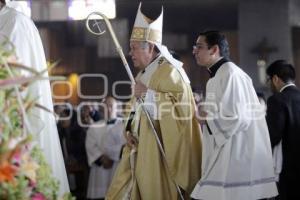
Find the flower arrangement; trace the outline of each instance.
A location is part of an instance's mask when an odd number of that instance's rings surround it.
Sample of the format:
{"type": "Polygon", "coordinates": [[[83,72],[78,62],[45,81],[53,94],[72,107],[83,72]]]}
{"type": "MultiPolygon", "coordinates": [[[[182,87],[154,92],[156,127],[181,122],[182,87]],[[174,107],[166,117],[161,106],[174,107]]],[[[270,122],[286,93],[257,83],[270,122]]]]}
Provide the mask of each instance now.
{"type": "Polygon", "coordinates": [[[42,152],[36,143],[30,131],[29,125],[27,120],[31,110],[36,106],[35,99],[28,94],[24,95],[27,88],[30,83],[41,78],[42,72],[37,72],[24,66],[17,64],[10,64],[8,61],[14,53],[13,47],[11,51],[4,50],[1,46],[8,45],[8,42],[0,45],[0,133],[0,200],[59,200],[57,199],[71,200],[75,199],[70,194],[66,194],[62,197],[58,197],[57,192],[60,184],[51,175],[51,170],[46,161],[42,152]],[[25,77],[20,74],[21,70],[26,70],[30,75],[25,77]]]}

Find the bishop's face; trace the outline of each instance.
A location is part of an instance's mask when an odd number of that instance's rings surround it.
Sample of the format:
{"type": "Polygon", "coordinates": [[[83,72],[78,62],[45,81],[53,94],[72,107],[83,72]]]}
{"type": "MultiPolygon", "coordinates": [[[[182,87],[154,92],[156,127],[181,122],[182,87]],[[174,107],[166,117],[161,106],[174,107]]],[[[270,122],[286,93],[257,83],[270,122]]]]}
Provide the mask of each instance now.
{"type": "Polygon", "coordinates": [[[146,42],[134,41],[130,41],[130,50],[129,55],[130,55],[133,62],[134,67],[138,68],[138,69],[142,70],[145,68],[151,63],[153,55],[153,45],[146,42]]]}
{"type": "Polygon", "coordinates": [[[193,54],[195,57],[196,61],[199,66],[208,67],[210,67],[212,63],[213,55],[212,49],[208,47],[208,45],[205,40],[205,36],[199,36],[196,42],[196,43],[193,47],[193,54]]]}

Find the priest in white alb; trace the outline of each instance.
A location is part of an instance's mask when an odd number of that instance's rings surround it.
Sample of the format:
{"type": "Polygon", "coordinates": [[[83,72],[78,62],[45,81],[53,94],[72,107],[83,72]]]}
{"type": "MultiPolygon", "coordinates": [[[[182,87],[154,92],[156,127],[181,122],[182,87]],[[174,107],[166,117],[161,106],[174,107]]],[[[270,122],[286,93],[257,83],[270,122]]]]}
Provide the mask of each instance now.
{"type": "Polygon", "coordinates": [[[104,199],[107,190],[109,186],[114,173],[117,166],[119,162],[121,153],[123,146],[126,142],[123,132],[124,128],[122,119],[117,117],[118,108],[116,99],[112,97],[106,97],[104,106],[105,105],[104,112],[106,116],[106,120],[103,120],[91,125],[87,131],[86,140],[86,144],[85,142],[88,158],[88,162],[91,168],[90,169],[89,179],[87,191],[87,198],[92,200],[93,199],[104,199]]]}
{"type": "Polygon", "coordinates": [[[203,133],[202,176],[191,195],[194,199],[209,200],[253,200],[269,198],[277,195],[272,158],[272,153],[268,129],[265,118],[265,110],[260,104],[252,83],[251,78],[240,68],[232,62],[228,60],[229,52],[228,43],[224,35],[217,31],[207,31],[200,34],[193,49],[193,53],[196,59],[197,64],[208,69],[211,78],[208,80],[206,88],[206,97],[200,119],[204,125],[203,133]]]}

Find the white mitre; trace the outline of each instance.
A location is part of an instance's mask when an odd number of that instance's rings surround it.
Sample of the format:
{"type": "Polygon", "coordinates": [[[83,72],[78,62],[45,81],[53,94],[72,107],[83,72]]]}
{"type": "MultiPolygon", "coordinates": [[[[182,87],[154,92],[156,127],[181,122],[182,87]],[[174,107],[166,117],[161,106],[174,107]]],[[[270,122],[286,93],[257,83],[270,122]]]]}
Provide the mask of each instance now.
{"type": "Polygon", "coordinates": [[[156,44],[161,44],[162,42],[162,32],[163,12],[163,8],[160,15],[155,21],[154,19],[154,21],[145,16],[141,11],[141,4],[140,2],[135,21],[130,40],[137,41],[145,41],[156,44]]]}
{"type": "Polygon", "coordinates": [[[144,41],[152,43],[156,45],[162,55],[174,66],[178,69],[185,82],[190,82],[183,68],[182,67],[183,63],[175,59],[169,52],[166,46],[162,45],[162,38],[163,16],[163,7],[160,15],[156,20],[152,20],[150,19],[141,12],[141,4],[140,2],[138,9],[135,21],[130,40],[133,41],[144,41]]]}

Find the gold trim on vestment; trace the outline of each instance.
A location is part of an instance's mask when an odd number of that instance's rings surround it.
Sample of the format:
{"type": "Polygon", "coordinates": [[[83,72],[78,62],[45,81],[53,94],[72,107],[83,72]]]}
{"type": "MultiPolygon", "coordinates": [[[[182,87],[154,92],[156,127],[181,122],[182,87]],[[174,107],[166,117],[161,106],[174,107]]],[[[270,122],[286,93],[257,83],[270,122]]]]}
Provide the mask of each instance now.
{"type": "Polygon", "coordinates": [[[162,33],[160,31],[156,30],[150,29],[139,27],[134,27],[132,32],[130,40],[145,41],[147,41],[157,43],[161,43],[162,41],[162,33]]]}

